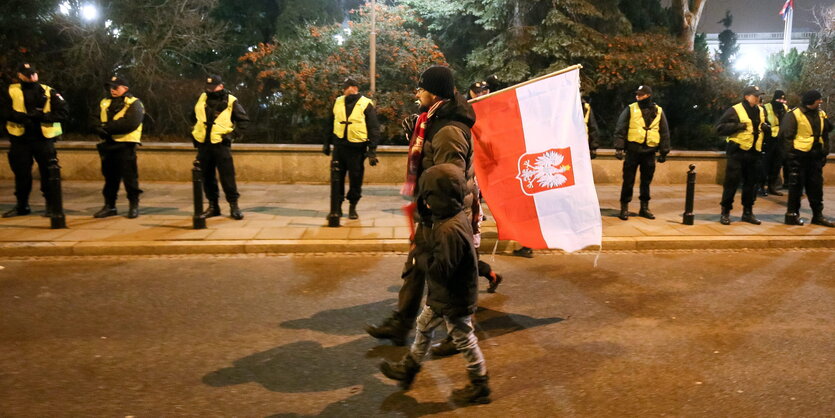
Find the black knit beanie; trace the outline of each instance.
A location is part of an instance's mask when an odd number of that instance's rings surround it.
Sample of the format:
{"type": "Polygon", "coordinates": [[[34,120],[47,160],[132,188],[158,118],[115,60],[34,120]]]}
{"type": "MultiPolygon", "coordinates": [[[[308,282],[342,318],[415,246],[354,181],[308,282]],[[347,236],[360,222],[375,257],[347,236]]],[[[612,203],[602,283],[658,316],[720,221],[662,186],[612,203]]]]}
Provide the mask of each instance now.
{"type": "Polygon", "coordinates": [[[423,89],[435,95],[445,99],[451,99],[454,97],[455,87],[453,74],[450,68],[445,66],[432,66],[422,73],[419,80],[418,87],[423,89]]]}
{"type": "Polygon", "coordinates": [[[818,100],[822,98],[822,94],[816,90],[809,90],[803,94],[801,101],[802,105],[812,105],[818,100]]]}
{"type": "Polygon", "coordinates": [[[785,99],[785,92],[781,90],[775,90],[772,100],[773,101],[780,99],[785,99]]]}

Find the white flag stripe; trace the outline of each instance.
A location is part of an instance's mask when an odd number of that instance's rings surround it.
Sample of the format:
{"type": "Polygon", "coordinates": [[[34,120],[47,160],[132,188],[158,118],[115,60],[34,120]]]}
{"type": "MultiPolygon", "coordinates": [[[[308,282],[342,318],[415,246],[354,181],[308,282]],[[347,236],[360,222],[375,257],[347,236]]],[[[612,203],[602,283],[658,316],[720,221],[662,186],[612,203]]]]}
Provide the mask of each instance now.
{"type": "Polygon", "coordinates": [[[579,70],[556,76],[518,88],[516,92],[528,154],[541,152],[554,148],[570,148],[575,185],[570,187],[553,189],[535,194],[534,199],[542,234],[549,248],[560,248],[571,253],[591,245],[602,245],[602,225],[599,206],[595,189],[579,92],[579,70]]]}

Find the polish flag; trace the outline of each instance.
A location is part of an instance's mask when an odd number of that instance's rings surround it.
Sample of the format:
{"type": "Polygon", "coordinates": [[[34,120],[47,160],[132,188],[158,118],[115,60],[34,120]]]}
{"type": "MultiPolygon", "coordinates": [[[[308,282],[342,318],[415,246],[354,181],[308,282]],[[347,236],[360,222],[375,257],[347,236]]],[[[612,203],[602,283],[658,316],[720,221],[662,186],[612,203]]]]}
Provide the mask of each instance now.
{"type": "Polygon", "coordinates": [[[783,17],[784,20],[787,19],[788,14],[794,7],[793,2],[794,4],[794,0],[787,0],[784,4],[779,14],[779,15],[783,17]]]}
{"type": "Polygon", "coordinates": [[[536,249],[562,249],[570,253],[590,246],[602,246],[602,221],[593,176],[579,90],[579,65],[563,73],[534,81],[475,100],[473,104],[476,115],[476,123],[472,130],[474,139],[474,164],[479,185],[497,224],[499,239],[518,241],[521,245],[536,249]]]}

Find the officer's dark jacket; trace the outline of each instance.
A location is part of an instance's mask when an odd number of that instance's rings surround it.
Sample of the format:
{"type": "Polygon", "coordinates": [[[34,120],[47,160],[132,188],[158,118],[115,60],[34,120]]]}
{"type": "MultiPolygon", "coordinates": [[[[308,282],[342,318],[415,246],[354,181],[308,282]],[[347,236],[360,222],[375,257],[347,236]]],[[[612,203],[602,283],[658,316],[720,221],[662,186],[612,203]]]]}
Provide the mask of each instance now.
{"type": "MultiPolygon", "coordinates": [[[[326,126],[329,128],[329,133],[325,135],[325,144],[335,144],[333,145],[365,149],[363,148],[368,147],[375,150],[380,141],[380,127],[375,109],[373,103],[369,103],[364,112],[365,121],[368,134],[368,142],[358,142],[356,143],[348,141],[347,128],[345,124],[345,133],[342,138],[336,137],[332,131],[334,124],[334,117],[333,112],[330,112],[330,117],[326,126]]],[[[345,95],[345,106],[346,116],[351,115],[355,105],[361,96],[360,94],[345,95]]]]}
{"type": "MultiPolygon", "coordinates": [[[[206,131],[206,141],[202,144],[211,145],[209,139],[211,136],[211,128],[215,119],[228,105],[228,99],[229,91],[225,89],[217,92],[207,93],[205,111],[207,128],[206,131]]],[[[234,123],[234,130],[230,133],[224,136],[227,138],[221,143],[225,145],[230,145],[232,141],[237,141],[243,138],[243,136],[249,125],[250,120],[246,112],[238,100],[236,100],[233,106],[231,119],[234,123]]],[[[192,124],[197,122],[193,109],[191,115],[192,124]]],[[[199,144],[194,140],[195,146],[199,144]]]]}
{"type": "MultiPolygon", "coordinates": [[[[46,123],[65,122],[69,116],[69,107],[61,95],[52,87],[50,100],[51,112],[45,114],[37,113],[37,109],[43,109],[47,99],[45,92],[40,82],[30,83],[21,83],[27,113],[14,111],[12,101],[8,91],[8,86],[0,86],[0,116],[4,127],[7,120],[24,125],[26,133],[18,139],[44,139],[40,124],[46,123]]],[[[11,137],[12,141],[19,138],[11,137]]]]}
{"type": "MultiPolygon", "coordinates": [[[[715,130],[718,135],[725,136],[730,136],[746,128],[741,122],[733,106],[725,111],[715,126],[715,130]]],[[[742,100],[742,105],[752,122],[752,126],[757,127],[754,130],[754,143],[760,141],[759,137],[761,133],[759,128],[764,121],[760,120],[759,106],[751,106],[746,100],[742,100]]],[[[742,151],[735,142],[729,141],[728,146],[736,149],[742,151]]],[[[748,151],[754,153],[760,152],[755,149],[753,145],[748,151]]]]}
{"type": "Polygon", "coordinates": [[[422,198],[431,208],[433,222],[426,252],[419,253],[417,263],[426,271],[428,287],[427,302],[434,312],[451,317],[469,316],[475,312],[477,299],[477,260],[474,246],[471,219],[464,212],[464,198],[468,193],[466,180],[458,167],[451,164],[440,164],[425,170],[419,180],[422,198]]]}
{"type": "MultiPolygon", "coordinates": [[[[631,142],[627,140],[630,120],[630,108],[627,106],[619,116],[613,136],[615,149],[626,149],[627,152],[632,152],[645,153],[658,151],[660,155],[665,155],[669,153],[671,148],[669,129],[666,113],[662,111],[661,119],[659,123],[659,131],[660,139],[658,147],[651,147],[644,143],[631,142]]],[[[651,97],[638,102],[644,120],[645,126],[649,126],[657,115],[657,109],[651,97]]]]}
{"type": "Polygon", "coordinates": [[[133,102],[127,110],[123,117],[116,120],[112,118],[123,108],[126,97],[134,97],[131,93],[127,92],[121,97],[111,98],[111,102],[107,110],[108,122],[102,127],[111,135],[122,135],[130,133],[137,129],[142,124],[144,117],[144,107],[140,99],[133,102]]]}
{"type": "Polygon", "coordinates": [[[789,152],[801,155],[805,154],[822,157],[828,155],[830,151],[830,135],[833,130],[833,124],[831,119],[824,119],[824,126],[821,126],[819,113],[818,109],[813,110],[809,109],[801,104],[800,108],[806,117],[810,124],[815,138],[812,148],[807,154],[794,148],[794,140],[797,133],[798,125],[797,119],[792,111],[787,112],[781,121],[780,131],[778,135],[783,139],[784,152],[789,153],[789,152]],[[822,137],[824,144],[820,144],[816,138],[822,137]]]}

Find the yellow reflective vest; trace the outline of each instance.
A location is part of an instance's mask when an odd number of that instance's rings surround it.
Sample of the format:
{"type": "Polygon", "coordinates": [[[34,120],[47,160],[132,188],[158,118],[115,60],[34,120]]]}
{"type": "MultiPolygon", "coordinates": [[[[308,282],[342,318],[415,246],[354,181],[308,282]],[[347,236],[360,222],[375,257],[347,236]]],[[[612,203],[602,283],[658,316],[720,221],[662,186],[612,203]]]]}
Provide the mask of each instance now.
{"type": "MultiPolygon", "coordinates": [[[[113,140],[117,142],[129,142],[140,143],[142,131],[142,123],[133,131],[126,134],[112,135],[113,140]]],[[[113,120],[117,120],[123,118],[130,106],[139,99],[129,96],[124,99],[124,105],[120,111],[113,116],[113,120]]],[[[105,98],[100,103],[100,119],[102,124],[108,123],[108,118],[107,111],[112,101],[112,98],[105,98]]]]}
{"type": "Polygon", "coordinates": [[[663,110],[660,106],[656,105],[656,116],[648,127],[646,125],[641,110],[637,102],[629,104],[630,116],[627,140],[631,142],[644,143],[650,147],[657,147],[660,143],[660,123],[663,110]]]}
{"type": "MultiPolygon", "coordinates": [[[[233,95],[228,94],[227,103],[226,107],[214,120],[211,127],[210,141],[211,145],[223,142],[223,136],[234,131],[234,124],[232,120],[232,116],[234,105],[237,100],[233,95]]],[[[206,109],[207,93],[202,93],[195,106],[194,110],[197,121],[193,128],[192,135],[195,140],[200,143],[204,143],[206,138],[206,125],[207,121],[206,114],[206,109]]]]}
{"type": "Polygon", "coordinates": [[[588,135],[588,124],[590,116],[590,106],[587,102],[582,104],[583,109],[584,121],[584,125],[587,133],[588,135]]]}
{"type": "MultiPolygon", "coordinates": [[[[741,123],[745,125],[746,128],[728,137],[728,141],[734,142],[738,144],[742,150],[748,151],[753,147],[758,151],[762,151],[763,133],[760,126],[754,127],[753,122],[747,113],[742,102],[741,102],[733,106],[741,123]],[[756,143],[754,143],[754,135],[755,129],[760,130],[761,132],[756,143]]],[[[761,121],[765,121],[765,112],[762,106],[757,106],[761,121]]]]}
{"type": "Polygon", "coordinates": [[[333,107],[334,121],[333,131],[334,135],[341,139],[345,138],[345,125],[347,125],[347,141],[355,143],[368,142],[368,134],[364,112],[367,107],[374,102],[363,96],[359,98],[350,115],[346,115],[345,102],[345,96],[341,96],[336,99],[333,107]]]}
{"type": "MultiPolygon", "coordinates": [[[[812,126],[806,115],[799,108],[795,108],[792,112],[797,120],[797,130],[793,144],[794,149],[804,152],[809,152],[812,148],[815,138],[812,126]]],[[[823,110],[819,110],[818,114],[820,118],[820,122],[821,130],[823,130],[827,116],[823,110]]],[[[823,136],[821,134],[818,138],[819,143],[824,144],[823,136]]]]}
{"type": "MultiPolygon", "coordinates": [[[[764,106],[766,110],[767,118],[768,123],[771,125],[771,131],[772,137],[776,137],[779,132],[780,121],[777,117],[774,108],[773,103],[769,102],[764,106]]],[[[784,107],[784,112],[788,110],[788,106],[785,104],[780,104],[784,107]]]]}
{"type": "MultiPolygon", "coordinates": [[[[8,90],[12,103],[12,107],[15,112],[27,113],[23,92],[20,83],[10,84],[8,90]]],[[[62,128],[60,123],[55,122],[53,123],[41,123],[41,129],[42,135],[46,138],[54,138],[62,134],[62,128]]],[[[11,121],[7,121],[6,128],[10,135],[18,137],[23,136],[25,132],[25,126],[11,121]]],[[[46,96],[46,102],[42,112],[46,114],[51,112],[51,94],[52,90],[48,85],[39,84],[43,88],[46,96]]]]}

